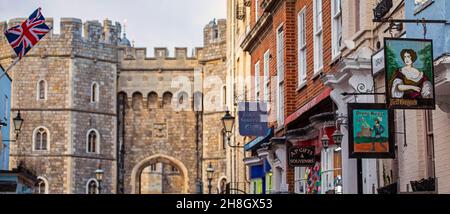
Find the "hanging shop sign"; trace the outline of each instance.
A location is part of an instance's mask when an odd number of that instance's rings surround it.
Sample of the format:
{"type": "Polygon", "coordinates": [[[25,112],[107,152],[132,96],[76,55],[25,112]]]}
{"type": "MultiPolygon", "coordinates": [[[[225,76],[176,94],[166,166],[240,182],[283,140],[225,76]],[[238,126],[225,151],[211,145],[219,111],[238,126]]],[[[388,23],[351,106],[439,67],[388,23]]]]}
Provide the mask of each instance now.
{"type": "Polygon", "coordinates": [[[388,108],[393,109],[435,109],[435,87],[433,61],[433,47],[432,40],[414,39],[397,39],[385,38],[385,47],[386,92],[388,108]]]}
{"type": "Polygon", "coordinates": [[[316,147],[313,146],[309,147],[293,147],[289,149],[288,154],[288,161],[290,166],[293,167],[311,167],[315,165],[315,148],[316,147]]]}
{"type": "Polygon", "coordinates": [[[385,67],[384,68],[385,64],[384,49],[382,49],[376,53],[372,56],[372,73],[373,75],[377,75],[379,72],[383,71],[385,67]]]}
{"type": "Polygon", "coordinates": [[[395,158],[395,139],[393,111],[388,109],[385,104],[379,104],[351,103],[348,105],[349,125],[349,158],[356,158],[379,159],[391,159],[395,158]]]}
{"type": "Polygon", "coordinates": [[[259,137],[266,136],[269,130],[268,125],[268,107],[267,103],[263,102],[243,102],[238,104],[239,126],[240,136],[254,136],[259,137]]]}

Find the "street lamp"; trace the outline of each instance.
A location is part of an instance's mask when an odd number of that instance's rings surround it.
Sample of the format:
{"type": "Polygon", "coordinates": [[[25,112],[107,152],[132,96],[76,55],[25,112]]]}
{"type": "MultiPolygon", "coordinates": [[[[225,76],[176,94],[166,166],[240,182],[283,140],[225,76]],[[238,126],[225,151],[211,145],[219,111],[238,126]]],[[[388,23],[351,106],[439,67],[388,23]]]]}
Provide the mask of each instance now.
{"type": "Polygon", "coordinates": [[[325,133],[321,140],[322,142],[323,147],[326,151],[327,148],[328,150],[329,144],[330,139],[327,134],[325,133]]]}
{"type": "Polygon", "coordinates": [[[208,187],[208,191],[210,195],[211,193],[212,186],[211,182],[212,184],[212,179],[214,171],[214,168],[212,167],[212,163],[210,162],[208,167],[207,170],[208,187]]]}
{"type": "Polygon", "coordinates": [[[341,149],[341,145],[343,137],[343,136],[342,132],[338,129],[335,129],[337,130],[333,133],[332,137],[335,143],[335,144],[338,148],[335,150],[339,150],[341,149]]]}
{"type": "Polygon", "coordinates": [[[21,118],[21,114],[19,110],[17,116],[13,119],[14,129],[15,129],[16,137],[17,139],[17,137],[21,131],[23,123],[24,120],[21,118]]]}
{"type": "Polygon", "coordinates": [[[95,172],[96,178],[99,184],[98,188],[99,192],[100,195],[101,193],[102,186],[101,188],[101,186],[103,178],[104,171],[101,167],[100,165],[97,170],[95,172]]]}
{"type": "Polygon", "coordinates": [[[224,117],[222,119],[223,126],[225,130],[225,131],[227,134],[231,134],[232,133],[235,121],[235,117],[232,116],[229,111],[226,111],[226,113],[224,117]]]}
{"type": "MultiPolygon", "coordinates": [[[[230,149],[230,155],[232,158],[232,164],[230,165],[233,165],[233,161],[234,162],[234,171],[231,167],[230,180],[231,188],[233,188],[233,183],[236,180],[233,175],[233,170],[237,175],[236,171],[237,171],[236,159],[237,161],[236,153],[238,152],[235,150],[234,152],[234,156],[232,149],[237,149],[240,146],[232,145],[231,144],[231,134],[232,134],[235,121],[235,117],[234,117],[231,115],[229,110],[227,110],[225,116],[221,119],[222,121],[224,130],[227,136],[227,144],[229,145],[230,149]]],[[[232,167],[233,167],[233,166],[229,166],[232,167]]]]}

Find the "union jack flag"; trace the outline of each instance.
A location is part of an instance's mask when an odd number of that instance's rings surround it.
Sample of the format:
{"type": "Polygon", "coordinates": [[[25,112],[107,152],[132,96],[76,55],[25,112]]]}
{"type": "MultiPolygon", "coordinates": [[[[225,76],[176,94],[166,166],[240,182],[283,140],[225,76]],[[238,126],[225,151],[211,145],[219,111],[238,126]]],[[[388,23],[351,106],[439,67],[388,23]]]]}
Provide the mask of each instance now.
{"type": "Polygon", "coordinates": [[[41,12],[41,8],[36,9],[32,15],[20,25],[13,27],[9,29],[4,33],[7,39],[14,50],[19,59],[23,57],[34,46],[51,30],[45,23],[45,19],[41,12]]]}

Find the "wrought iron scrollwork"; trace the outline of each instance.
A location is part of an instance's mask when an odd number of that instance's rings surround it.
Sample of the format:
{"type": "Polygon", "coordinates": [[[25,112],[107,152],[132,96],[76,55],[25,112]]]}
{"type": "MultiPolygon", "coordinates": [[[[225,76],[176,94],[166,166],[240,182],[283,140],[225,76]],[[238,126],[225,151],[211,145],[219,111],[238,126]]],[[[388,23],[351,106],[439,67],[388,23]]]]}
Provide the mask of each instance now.
{"type": "Polygon", "coordinates": [[[360,83],[357,85],[357,89],[358,93],[365,93],[363,94],[369,93],[373,93],[373,89],[371,88],[367,88],[367,87],[364,83],[360,83]]]}

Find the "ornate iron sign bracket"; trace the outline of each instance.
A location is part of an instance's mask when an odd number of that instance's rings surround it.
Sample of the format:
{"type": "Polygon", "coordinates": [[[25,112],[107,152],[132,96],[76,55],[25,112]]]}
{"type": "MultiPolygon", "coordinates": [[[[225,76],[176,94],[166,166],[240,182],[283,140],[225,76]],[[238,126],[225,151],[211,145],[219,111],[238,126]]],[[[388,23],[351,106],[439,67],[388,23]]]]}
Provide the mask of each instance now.
{"type": "Polygon", "coordinates": [[[405,23],[416,23],[417,25],[422,24],[423,30],[424,39],[426,39],[427,31],[427,24],[446,24],[448,20],[428,20],[424,18],[422,19],[396,19],[386,18],[382,18],[380,19],[374,19],[373,22],[390,23],[389,27],[388,28],[385,32],[394,30],[402,30],[403,28],[402,24],[405,23]]]}

